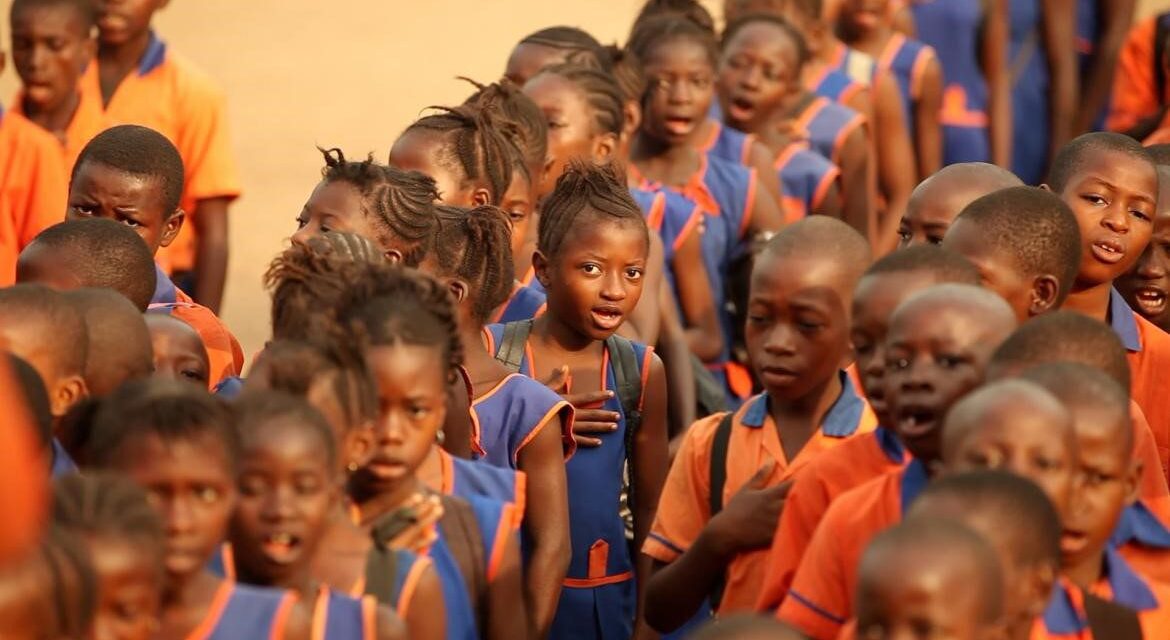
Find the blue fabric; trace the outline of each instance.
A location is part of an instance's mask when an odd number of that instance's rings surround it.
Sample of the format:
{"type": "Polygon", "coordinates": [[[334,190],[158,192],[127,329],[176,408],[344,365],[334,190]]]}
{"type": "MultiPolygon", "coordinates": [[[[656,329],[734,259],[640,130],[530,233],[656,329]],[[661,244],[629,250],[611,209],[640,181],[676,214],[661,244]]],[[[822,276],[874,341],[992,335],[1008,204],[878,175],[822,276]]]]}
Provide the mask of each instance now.
{"type": "Polygon", "coordinates": [[[1143,503],[1139,501],[1129,506],[1123,511],[1110,539],[1110,544],[1119,547],[1132,542],[1148,547],[1160,549],[1170,549],[1170,532],[1162,523],[1143,503]]]}
{"type": "Polygon", "coordinates": [[[242,638],[267,638],[271,636],[276,615],[287,591],[246,585],[236,583],[232,587],[232,592],[216,626],[208,636],[208,640],[238,640],[242,638]]]}
{"type": "Polygon", "coordinates": [[[846,90],[856,83],[846,74],[838,70],[831,70],[824,76],[819,84],[814,88],[813,92],[823,97],[827,98],[836,102],[840,102],[842,96],[846,90]]]}
{"type": "Polygon", "coordinates": [[[78,467],[65,450],[56,437],[52,438],[50,446],[53,454],[53,460],[51,468],[51,477],[57,478],[78,472],[78,467]]]}
{"type": "Polygon", "coordinates": [[[361,640],[367,637],[373,637],[366,635],[364,614],[361,600],[330,589],[327,594],[326,621],[323,640],[361,640]]]}
{"type": "MultiPolygon", "coordinates": [[[[440,581],[446,610],[447,636],[449,640],[474,640],[480,637],[465,579],[448,545],[447,539],[448,533],[440,522],[437,541],[432,545],[429,554],[440,581]]],[[[470,505],[480,531],[483,547],[484,574],[486,577],[500,521],[503,516],[503,506],[499,501],[473,496],[465,501],[470,505]]]]}
{"type": "Polygon", "coordinates": [[[929,475],[925,464],[914,458],[900,473],[901,477],[900,488],[900,501],[902,513],[905,514],[913,502],[926,487],[929,482],[929,475]]]}
{"type": "Polygon", "coordinates": [[[1044,625],[1049,633],[1055,635],[1075,635],[1088,627],[1088,621],[1085,615],[1077,609],[1070,595],[1059,582],[1053,586],[1053,592],[1043,614],[1044,625]]]}
{"type": "Polygon", "coordinates": [[[1134,313],[1119,292],[1115,289],[1110,289],[1109,318],[1110,325],[1128,351],[1139,352],[1143,349],[1137,323],[1134,313]]]}
{"type": "Polygon", "coordinates": [[[587,588],[563,587],[549,636],[558,640],[626,640],[632,636],[636,602],[635,581],[631,579],[623,582],[587,588]]]}
{"type": "Polygon", "coordinates": [[[219,383],[218,383],[213,391],[214,395],[228,400],[232,400],[236,398],[244,391],[245,379],[238,376],[230,376],[225,378],[219,383]]]}
{"type": "Polygon", "coordinates": [[[1109,583],[1113,593],[1113,601],[1139,612],[1159,608],[1159,602],[1144,580],[1136,573],[1115,549],[1107,548],[1104,557],[1104,577],[1109,583]]]}
{"type": "Polygon", "coordinates": [[[1012,90],[1013,131],[1012,156],[1012,169],[1026,185],[1036,185],[1043,181],[1047,169],[1051,132],[1049,89],[1050,85],[1050,72],[1044,42],[1040,33],[1042,29],[1042,14],[1039,0],[1013,0],[1008,3],[1010,28],[1009,67],[1021,69],[1012,90]]]}
{"type": "Polygon", "coordinates": [[[150,33],[150,40],[147,48],[139,62],[138,69],[138,74],[142,76],[146,75],[163,64],[166,58],[167,46],[152,30],[150,33]]]}
{"type": "Polygon", "coordinates": [[[156,285],[154,294],[150,304],[172,304],[177,302],[177,287],[165,272],[155,263],[156,279],[156,285]]]}
{"type": "Polygon", "coordinates": [[[546,302],[546,296],[534,278],[532,283],[522,286],[516,290],[507,302],[503,313],[500,318],[500,322],[505,323],[522,320],[532,319],[544,306],[546,302]]]}
{"type": "MultiPolygon", "coordinates": [[[[857,394],[848,375],[839,371],[842,387],[841,393],[822,419],[821,431],[824,435],[843,438],[852,435],[856,432],[865,404],[857,394]]],[[[769,414],[769,395],[765,392],[750,400],[741,420],[743,426],[751,428],[760,428],[764,425],[769,414]]]]}
{"type": "Polygon", "coordinates": [[[875,429],[874,435],[877,439],[880,447],[883,452],[892,463],[901,463],[905,457],[905,449],[898,438],[896,433],[892,430],[880,426],[875,429]]]}

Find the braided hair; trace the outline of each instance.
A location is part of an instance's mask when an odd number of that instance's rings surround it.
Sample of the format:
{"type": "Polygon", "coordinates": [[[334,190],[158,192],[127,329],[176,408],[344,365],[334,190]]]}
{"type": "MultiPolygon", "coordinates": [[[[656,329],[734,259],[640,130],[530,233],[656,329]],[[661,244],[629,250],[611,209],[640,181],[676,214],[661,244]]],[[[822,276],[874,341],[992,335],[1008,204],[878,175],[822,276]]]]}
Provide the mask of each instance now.
{"type": "Polygon", "coordinates": [[[496,207],[484,206],[469,210],[441,206],[439,214],[439,230],[435,245],[442,250],[435,251],[441,273],[436,275],[459,278],[468,284],[473,296],[472,318],[479,324],[485,324],[495,309],[506,302],[512,290],[514,270],[511,249],[511,224],[506,213],[496,207]]]}
{"type": "Polygon", "coordinates": [[[626,46],[644,63],[650,56],[655,47],[665,42],[675,40],[689,40],[703,48],[712,67],[716,68],[718,59],[718,46],[714,32],[703,27],[684,16],[674,13],[666,13],[652,16],[636,26],[626,46]]]}
{"type": "Polygon", "coordinates": [[[543,46],[566,52],[566,62],[595,67],[606,71],[610,69],[609,61],[600,42],[586,31],[575,27],[563,26],[555,26],[539,30],[527,36],[520,41],[519,45],[528,44],[543,46]]]}
{"type": "MultiPolygon", "coordinates": [[[[543,166],[547,155],[547,121],[539,106],[526,95],[513,83],[505,79],[498,82],[485,85],[466,78],[462,78],[478,89],[463,104],[497,110],[504,119],[512,121],[517,126],[508,129],[516,134],[515,143],[523,152],[524,160],[523,166],[526,172],[543,166]]],[[[533,177],[529,173],[528,180],[533,177]]]]}
{"type": "Polygon", "coordinates": [[[310,433],[314,438],[320,441],[324,461],[327,467],[331,469],[337,466],[338,446],[333,430],[322,414],[305,400],[292,394],[273,390],[247,390],[231,405],[242,438],[254,443],[258,432],[265,426],[279,421],[282,430],[295,429],[310,433]]]}
{"type": "Polygon", "coordinates": [[[315,335],[307,339],[295,340],[278,339],[267,345],[257,361],[248,382],[260,381],[269,389],[307,398],[315,385],[323,382],[329,386],[330,396],[338,402],[344,414],[347,429],[377,417],[376,390],[372,377],[355,341],[333,322],[318,323],[314,331],[315,335]]]}
{"type": "Polygon", "coordinates": [[[565,239],[582,218],[592,216],[620,223],[634,224],[642,230],[649,246],[649,236],[645,220],[639,208],[632,198],[619,170],[611,164],[600,165],[574,160],[557,181],[556,188],[544,203],[539,225],[537,249],[550,259],[557,255],[564,243],[565,239]]]}
{"type": "Polygon", "coordinates": [[[60,478],[54,483],[53,518],[55,524],[71,532],[90,538],[128,542],[138,549],[148,553],[157,560],[161,578],[161,564],[165,551],[166,537],[161,519],[149,502],[146,492],[133,482],[119,475],[99,473],[95,475],[74,474],[60,478]]]}
{"type": "Polygon", "coordinates": [[[612,65],[612,75],[625,101],[640,101],[646,90],[647,81],[639,59],[631,50],[614,45],[606,46],[606,51],[609,53],[612,65]]]}
{"type": "Polygon", "coordinates": [[[792,23],[780,16],[769,13],[748,13],[737,17],[727,25],[720,41],[720,48],[724,50],[737,34],[745,28],[754,24],[763,24],[772,26],[781,31],[792,41],[797,53],[797,72],[810,62],[811,56],[805,37],[792,23]]]}
{"type": "Polygon", "coordinates": [[[593,115],[594,134],[611,133],[620,136],[624,122],[624,101],[622,91],[611,73],[593,68],[570,63],[545,67],[536,76],[547,74],[557,76],[570,83],[582,93],[593,115]]]}
{"type": "Polygon", "coordinates": [[[683,18],[714,35],[716,32],[714,19],[710,12],[695,0],[647,0],[633,23],[632,30],[636,30],[641,24],[655,17],[662,16],[673,16],[683,18]]]}
{"type": "Polygon", "coordinates": [[[51,527],[44,538],[40,550],[39,562],[49,575],[49,592],[52,598],[53,619],[41,631],[55,630],[56,635],[49,631],[47,637],[76,638],[86,637],[92,625],[98,604],[98,577],[81,540],[75,535],[58,527],[51,527]]]}

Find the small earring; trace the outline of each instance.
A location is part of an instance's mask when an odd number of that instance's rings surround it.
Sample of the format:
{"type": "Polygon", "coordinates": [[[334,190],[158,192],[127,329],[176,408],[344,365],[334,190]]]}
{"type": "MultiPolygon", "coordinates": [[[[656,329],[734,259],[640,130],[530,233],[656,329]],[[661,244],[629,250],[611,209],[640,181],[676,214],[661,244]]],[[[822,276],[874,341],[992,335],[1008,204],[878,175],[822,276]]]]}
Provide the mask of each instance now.
{"type": "Polygon", "coordinates": [[[445,440],[445,434],[443,430],[439,429],[436,434],[436,443],[440,446],[444,444],[445,440]]]}
{"type": "Polygon", "coordinates": [[[345,469],[351,473],[355,473],[358,468],[358,464],[354,461],[350,461],[345,469]]]}

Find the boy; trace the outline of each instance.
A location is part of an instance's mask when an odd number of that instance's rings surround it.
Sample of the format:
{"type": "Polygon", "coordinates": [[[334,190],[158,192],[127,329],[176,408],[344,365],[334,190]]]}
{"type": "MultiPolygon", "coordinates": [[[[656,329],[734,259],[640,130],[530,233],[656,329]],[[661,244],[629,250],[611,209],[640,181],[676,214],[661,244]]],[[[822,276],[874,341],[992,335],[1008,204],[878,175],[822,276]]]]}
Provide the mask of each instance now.
{"type": "Polygon", "coordinates": [[[15,0],[10,9],[14,64],[23,86],[15,100],[14,109],[51,134],[58,140],[66,173],[71,169],[83,145],[105,127],[105,121],[99,97],[80,90],[79,82],[83,72],[96,53],[96,29],[97,11],[92,0],[15,0]]]}
{"type": "Polygon", "coordinates": [[[964,256],[978,268],[983,286],[995,291],[1011,305],[1020,322],[1057,308],[1064,302],[1073,284],[1081,258],[1080,236],[1076,218],[1065,204],[1052,194],[1036,188],[1023,186],[1005,189],[983,196],[964,208],[946,233],[943,246],[964,256]]]}
{"type": "Polygon", "coordinates": [[[1157,168],[1159,189],[1151,240],[1133,268],[1116,280],[1116,286],[1131,308],[1165,332],[1170,331],[1170,263],[1170,166],[1159,164],[1157,168]]]}
{"type": "Polygon", "coordinates": [[[111,289],[82,288],[64,294],[83,317],[87,331],[87,348],[84,378],[91,397],[101,398],[111,393],[126,381],[150,376],[154,367],[152,358],[151,339],[141,312],[122,295],[111,289]]]}
{"type": "Polygon", "coordinates": [[[42,232],[21,252],[17,262],[17,282],[41,284],[57,290],[69,290],[79,288],[104,288],[123,294],[142,314],[151,303],[156,287],[156,277],[166,277],[158,272],[149,249],[129,225],[103,219],[78,219],[56,224],[42,232]]]}
{"type": "MultiPolygon", "coordinates": [[[[1170,337],[1131,310],[1113,286],[1113,282],[1133,266],[1149,243],[1158,191],[1157,172],[1146,151],[1132,139],[1114,133],[1091,133],[1080,136],[1066,145],[1055,157],[1047,186],[1064,200],[1076,215],[1081,232],[1083,254],[1077,278],[1066,304],[1069,308],[1109,323],[1118,334],[1129,353],[1134,399],[1143,410],[1160,449],[1170,452],[1170,396],[1163,391],[1164,372],[1170,369],[1170,337]]],[[[1162,467],[1170,466],[1170,457],[1163,454],[1162,467]]]]}
{"type": "Polygon", "coordinates": [[[875,428],[875,418],[840,367],[848,359],[848,306],[854,286],[869,263],[868,242],[842,221],[816,215],[793,224],[777,234],[757,258],[751,276],[746,336],[754,370],[765,390],[733,414],[718,414],[699,421],[688,430],[663,488],[656,518],[642,551],[655,560],[645,604],[647,623],[662,632],[674,630],[688,620],[725,578],[726,586],[714,603],[721,614],[751,608],[763,576],[763,559],[793,474],[825,450],[875,428]]]}
{"type": "Polygon", "coordinates": [[[151,29],[152,15],[167,4],[164,0],[146,0],[138,2],[102,3],[98,24],[100,32],[97,58],[82,79],[83,91],[100,96],[107,118],[113,122],[144,124],[161,132],[177,145],[188,173],[181,206],[193,222],[162,255],[181,281],[193,278],[192,295],[215,313],[222,300],[228,256],[228,205],[241,194],[227,131],[223,94],[207,76],[169,48],[151,29]]]}
{"type": "Polygon", "coordinates": [[[949,165],[922,181],[913,192],[898,230],[899,248],[925,243],[941,244],[950,226],[961,211],[978,198],[999,190],[1023,185],[1022,181],[1011,172],[995,165],[979,162],[969,162],[949,165]]]}
{"type": "Polygon", "coordinates": [[[991,640],[999,637],[1003,604],[1004,577],[999,560],[991,546],[971,529],[952,520],[918,517],[877,535],[860,560],[857,596],[857,637],[917,637],[925,626],[932,636],[969,640],[991,640]]]}
{"type": "Polygon", "coordinates": [[[54,419],[58,423],[71,407],[89,394],[84,377],[87,336],[85,324],[81,315],[63,295],[39,285],[17,285],[0,290],[0,339],[6,350],[25,360],[36,369],[46,386],[54,419]]]}
{"type": "Polygon", "coordinates": [[[775,611],[783,598],[816,526],[831,502],[842,493],[905,463],[905,453],[894,434],[886,400],[884,343],[891,314],[908,297],[933,285],[945,283],[978,284],[978,274],[972,265],[960,256],[930,244],[894,252],[876,261],[858,282],[853,298],[851,320],[851,337],[856,367],[863,391],[880,426],[871,433],[853,439],[819,456],[794,476],[794,483],[785,503],[767,561],[767,570],[756,606],[758,611],[775,611]]]}
{"type": "Polygon", "coordinates": [[[851,614],[856,570],[863,548],[876,533],[900,520],[900,504],[908,504],[935,472],[940,455],[942,419],[952,403],[982,382],[984,367],[993,349],[1015,329],[1016,320],[1009,306],[995,294],[971,285],[947,284],[924,289],[901,304],[893,314],[885,344],[887,402],[893,428],[913,458],[904,468],[886,473],[842,494],[830,505],[812,537],[777,616],[813,638],[833,639],[851,614]]]}

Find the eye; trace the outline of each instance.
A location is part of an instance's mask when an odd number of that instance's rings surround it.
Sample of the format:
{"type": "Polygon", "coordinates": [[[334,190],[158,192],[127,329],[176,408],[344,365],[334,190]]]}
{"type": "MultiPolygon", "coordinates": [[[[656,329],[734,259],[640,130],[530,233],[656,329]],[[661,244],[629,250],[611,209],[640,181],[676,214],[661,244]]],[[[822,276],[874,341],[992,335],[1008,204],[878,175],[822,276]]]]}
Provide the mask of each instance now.
{"type": "Polygon", "coordinates": [[[295,220],[298,230],[302,229],[308,224],[308,220],[304,218],[299,217],[295,219],[295,220]]]}
{"type": "Polygon", "coordinates": [[[132,228],[137,228],[141,226],[140,222],[134,219],[126,217],[120,219],[121,223],[132,228]]]}
{"type": "Polygon", "coordinates": [[[514,224],[522,221],[526,217],[525,213],[517,211],[509,211],[508,214],[510,219],[514,224]]]}
{"type": "Polygon", "coordinates": [[[95,215],[95,207],[91,205],[71,205],[71,211],[76,215],[82,217],[91,217],[95,215]]]}
{"type": "Polygon", "coordinates": [[[581,266],[581,270],[588,275],[600,275],[602,271],[600,266],[594,263],[587,263],[581,266]]]}
{"type": "Polygon", "coordinates": [[[910,367],[910,359],[903,357],[895,357],[887,360],[887,367],[893,370],[904,370],[910,367]]]}
{"type": "Polygon", "coordinates": [[[822,328],[823,324],[818,321],[816,321],[805,319],[797,319],[796,325],[801,331],[808,332],[813,332],[822,328]]]}
{"type": "Polygon", "coordinates": [[[937,235],[928,235],[927,240],[929,244],[934,245],[941,245],[943,242],[943,236],[935,234],[937,235]]]}
{"type": "Polygon", "coordinates": [[[1130,212],[1131,215],[1136,218],[1143,221],[1151,221],[1151,216],[1146,212],[1142,210],[1138,209],[1131,209],[1130,212]]]}
{"type": "Polygon", "coordinates": [[[912,237],[912,233],[909,228],[904,226],[900,226],[897,232],[900,241],[905,242],[909,242],[912,237]]]}
{"type": "Polygon", "coordinates": [[[625,271],[626,278],[636,281],[641,279],[643,275],[643,270],[636,268],[630,268],[625,271]]]}
{"type": "Polygon", "coordinates": [[[936,362],[941,366],[948,369],[953,369],[963,364],[964,360],[959,356],[948,354],[941,354],[936,357],[936,362]]]}
{"type": "Polygon", "coordinates": [[[221,498],[222,493],[218,488],[207,486],[203,486],[201,487],[196,487],[194,492],[197,499],[204,503],[209,504],[216,502],[221,498]]]}
{"type": "Polygon", "coordinates": [[[1080,197],[1087,202],[1096,206],[1105,206],[1109,203],[1105,198],[1097,194],[1085,194],[1080,197]]]}
{"type": "Polygon", "coordinates": [[[322,484],[317,476],[308,474],[297,478],[295,485],[296,491],[300,494],[305,495],[317,493],[321,489],[322,484]]]}
{"type": "Polygon", "coordinates": [[[421,420],[430,415],[431,411],[430,408],[419,405],[410,406],[409,413],[410,411],[410,417],[415,420],[421,420]]]}
{"type": "Polygon", "coordinates": [[[199,370],[193,369],[184,369],[180,371],[180,375],[190,380],[200,382],[206,382],[208,378],[207,374],[199,370]]]}

